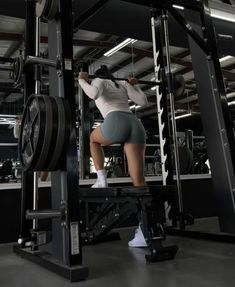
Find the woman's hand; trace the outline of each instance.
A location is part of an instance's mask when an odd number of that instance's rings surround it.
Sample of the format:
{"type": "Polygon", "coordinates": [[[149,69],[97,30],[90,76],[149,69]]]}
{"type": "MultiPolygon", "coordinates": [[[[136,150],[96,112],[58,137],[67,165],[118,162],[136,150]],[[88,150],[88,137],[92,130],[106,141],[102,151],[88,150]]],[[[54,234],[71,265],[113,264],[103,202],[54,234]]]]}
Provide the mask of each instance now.
{"type": "Polygon", "coordinates": [[[138,83],[138,79],[137,79],[133,77],[129,77],[128,79],[128,83],[133,86],[137,84],[138,83]]]}
{"type": "Polygon", "coordinates": [[[89,79],[89,74],[86,72],[80,72],[79,75],[79,79],[84,79],[82,80],[88,81],[89,79]]]}

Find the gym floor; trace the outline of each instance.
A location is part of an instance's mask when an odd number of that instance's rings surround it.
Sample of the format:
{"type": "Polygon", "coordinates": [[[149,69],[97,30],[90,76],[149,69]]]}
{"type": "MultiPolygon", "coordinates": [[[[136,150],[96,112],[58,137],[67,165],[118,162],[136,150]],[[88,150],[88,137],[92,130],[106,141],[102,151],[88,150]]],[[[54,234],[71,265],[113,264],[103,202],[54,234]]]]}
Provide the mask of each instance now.
{"type": "Polygon", "coordinates": [[[133,228],[120,229],[121,241],[108,242],[93,246],[85,246],[83,250],[84,264],[89,267],[89,277],[84,281],[72,283],[65,279],[49,271],[15,255],[12,251],[12,245],[0,245],[0,287],[63,287],[68,286],[91,287],[133,287],[147,287],[151,286],[170,287],[234,287],[235,277],[235,244],[229,244],[175,237],[168,236],[166,244],[176,244],[180,247],[175,260],[160,262],[146,265],[144,256],[146,249],[134,249],[128,248],[127,243],[132,237],[134,232],[133,228]]]}

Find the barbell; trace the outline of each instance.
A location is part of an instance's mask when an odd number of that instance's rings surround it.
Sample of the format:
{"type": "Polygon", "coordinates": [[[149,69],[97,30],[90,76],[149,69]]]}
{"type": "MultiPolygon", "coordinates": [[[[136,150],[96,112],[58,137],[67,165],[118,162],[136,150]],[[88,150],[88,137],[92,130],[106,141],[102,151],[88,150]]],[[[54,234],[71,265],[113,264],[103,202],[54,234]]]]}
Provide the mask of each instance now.
{"type": "MultiPolygon", "coordinates": [[[[183,95],[184,94],[185,86],[185,81],[183,76],[179,74],[173,74],[172,77],[173,77],[173,81],[174,93],[175,97],[179,97],[183,95]]],[[[157,86],[167,87],[167,81],[161,81],[155,82],[157,81],[150,81],[140,80],[136,79],[138,80],[138,84],[154,87],[157,86]]],[[[110,77],[104,76],[89,75],[91,74],[88,75],[89,79],[93,79],[98,78],[110,80],[121,81],[129,81],[129,79],[125,78],[110,77]]]]}
{"type": "MultiPolygon", "coordinates": [[[[45,58],[33,56],[28,56],[24,62],[24,60],[22,56],[21,55],[15,58],[12,66],[12,70],[10,74],[12,79],[13,79],[16,86],[21,82],[23,70],[25,65],[29,65],[30,64],[35,65],[40,64],[48,66],[57,68],[61,68],[61,64],[60,61],[56,60],[45,59],[45,58]]],[[[174,93],[175,97],[179,97],[183,95],[184,94],[185,86],[185,81],[183,76],[179,74],[173,74],[173,81],[174,93]]],[[[152,81],[138,80],[138,84],[154,87],[154,86],[158,86],[167,87],[167,81],[159,81],[161,82],[152,81]]],[[[89,75],[89,79],[99,78],[104,79],[111,79],[111,77],[103,76],[89,75]]],[[[121,78],[113,77],[112,79],[116,80],[117,81],[125,81],[129,82],[127,78],[121,78]]]]}

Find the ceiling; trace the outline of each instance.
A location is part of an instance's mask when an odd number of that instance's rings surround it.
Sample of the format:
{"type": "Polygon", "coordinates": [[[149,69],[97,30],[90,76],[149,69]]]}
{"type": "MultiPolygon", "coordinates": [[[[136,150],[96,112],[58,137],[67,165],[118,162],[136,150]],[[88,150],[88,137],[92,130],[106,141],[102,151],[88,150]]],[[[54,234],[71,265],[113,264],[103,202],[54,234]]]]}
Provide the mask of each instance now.
{"type": "MultiPolygon", "coordinates": [[[[107,3],[86,21],[80,21],[80,25],[74,34],[74,58],[77,62],[85,59],[89,64],[91,74],[102,64],[107,64],[116,77],[127,77],[132,74],[139,79],[149,81],[153,79],[153,60],[150,19],[150,10],[149,6],[143,6],[149,1],[124,1],[112,0],[108,1],[102,0],[107,3]],[[139,40],[131,46],[126,47],[110,57],[104,57],[104,53],[126,38],[131,38],[139,40]],[[139,2],[140,4],[131,3],[129,2],[139,2]]],[[[22,111],[23,101],[23,90],[21,86],[15,87],[9,76],[11,61],[24,49],[25,13],[25,0],[9,0],[1,1],[0,8],[0,108],[0,114],[17,114],[22,111]]],[[[190,52],[188,46],[187,36],[180,26],[170,16],[169,21],[169,34],[171,49],[172,70],[174,74],[182,74],[186,82],[186,89],[184,95],[175,98],[176,114],[182,114],[192,110],[200,122],[199,108],[190,52]]],[[[229,102],[235,100],[235,51],[234,47],[235,31],[235,23],[213,18],[216,34],[230,35],[234,40],[218,39],[218,50],[220,58],[230,55],[229,59],[221,62],[223,74],[226,81],[229,102]]],[[[136,109],[136,113],[147,122],[156,117],[156,94],[149,86],[141,85],[148,97],[149,103],[148,107],[136,109]]],[[[75,23],[92,7],[101,0],[73,0],[73,6],[75,23]]],[[[228,11],[235,19],[235,6],[223,3],[229,1],[210,1],[212,7],[219,11],[228,11]]],[[[40,48],[42,55],[47,55],[48,51],[47,42],[47,24],[42,22],[41,29],[42,42],[40,48]]],[[[192,119],[184,119],[178,121],[183,121],[186,125],[178,124],[184,128],[190,123],[194,125],[192,119]]],[[[44,75],[44,85],[49,83],[44,75]]]]}

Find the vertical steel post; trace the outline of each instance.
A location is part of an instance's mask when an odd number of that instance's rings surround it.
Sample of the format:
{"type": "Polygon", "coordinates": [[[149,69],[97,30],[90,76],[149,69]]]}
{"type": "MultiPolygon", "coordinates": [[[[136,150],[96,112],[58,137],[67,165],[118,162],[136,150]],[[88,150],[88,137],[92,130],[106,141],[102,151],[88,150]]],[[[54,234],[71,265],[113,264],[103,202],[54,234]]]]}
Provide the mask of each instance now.
{"type": "MultiPolygon", "coordinates": [[[[38,172],[34,172],[33,175],[34,186],[33,189],[33,210],[37,210],[38,208],[38,199],[39,201],[38,192],[38,172]]],[[[40,56],[40,18],[38,17],[36,17],[36,34],[35,41],[36,39],[35,46],[35,56],[40,56]]],[[[40,67],[38,66],[36,66],[36,70],[35,89],[35,94],[38,95],[40,94],[41,84],[39,77],[41,76],[39,75],[40,67]]],[[[34,218],[36,219],[33,219],[33,228],[34,230],[38,228],[38,219],[34,218]]]]}
{"type": "MultiPolygon", "coordinates": [[[[33,173],[28,171],[22,171],[22,183],[21,206],[21,225],[20,230],[19,243],[23,244],[24,240],[25,239],[31,236],[30,230],[32,227],[30,222],[26,220],[25,215],[27,209],[32,209],[33,199],[33,195],[32,191],[34,186],[33,183],[33,173]]],[[[26,0],[26,15],[25,28],[26,26],[25,35],[25,58],[29,55],[34,55],[35,51],[35,1],[30,0],[26,0]]],[[[26,102],[30,95],[35,92],[34,71],[34,66],[28,66],[24,72],[24,103],[26,102]]]]}
{"type": "Polygon", "coordinates": [[[180,174],[179,152],[178,147],[177,131],[176,124],[175,116],[174,99],[174,93],[173,95],[174,88],[173,79],[171,69],[170,48],[169,41],[168,20],[168,16],[167,12],[164,8],[162,11],[162,17],[164,32],[164,39],[166,51],[166,62],[168,89],[168,93],[170,100],[171,120],[172,128],[172,132],[174,149],[175,167],[177,186],[178,200],[178,204],[179,212],[183,214],[183,207],[182,192],[180,174]]]}
{"type": "Polygon", "coordinates": [[[235,233],[235,200],[234,153],[235,155],[234,128],[229,113],[224,83],[217,51],[217,45],[213,23],[210,13],[208,1],[204,0],[202,3],[202,7],[200,14],[187,9],[185,11],[185,16],[188,22],[187,25],[196,31],[207,45],[208,49],[204,50],[189,36],[189,41],[195,77],[197,85],[199,103],[203,127],[204,132],[207,144],[207,148],[211,170],[213,186],[215,196],[221,232],[235,233]]]}

